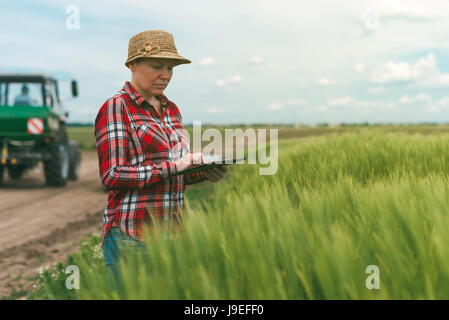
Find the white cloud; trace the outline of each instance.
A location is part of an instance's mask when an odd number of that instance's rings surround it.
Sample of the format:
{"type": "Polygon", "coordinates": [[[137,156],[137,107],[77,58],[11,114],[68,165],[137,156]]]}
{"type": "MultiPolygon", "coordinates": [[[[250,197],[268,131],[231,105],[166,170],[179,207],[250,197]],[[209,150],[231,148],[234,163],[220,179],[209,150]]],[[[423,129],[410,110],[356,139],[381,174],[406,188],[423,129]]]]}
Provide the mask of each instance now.
{"type": "Polygon", "coordinates": [[[217,79],[216,81],[216,85],[219,86],[224,86],[226,85],[226,81],[221,79],[217,79]]]}
{"type": "Polygon", "coordinates": [[[211,114],[222,113],[227,113],[231,111],[227,108],[219,107],[211,107],[207,109],[203,112],[211,114]]]}
{"type": "Polygon", "coordinates": [[[425,93],[422,93],[411,97],[406,95],[400,97],[399,102],[403,105],[416,107],[425,112],[432,113],[440,113],[443,109],[448,110],[449,108],[449,97],[445,97],[438,100],[434,102],[431,96],[425,93]]]}
{"type": "Polygon", "coordinates": [[[356,107],[369,108],[384,108],[391,109],[396,107],[396,105],[394,102],[382,101],[357,101],[356,103],[356,107]]]}
{"type": "Polygon", "coordinates": [[[303,99],[289,99],[288,101],[287,99],[287,104],[292,105],[300,106],[301,105],[305,105],[309,102],[307,100],[303,99]]]}
{"type": "Polygon", "coordinates": [[[403,104],[411,104],[419,102],[419,103],[423,103],[428,104],[432,102],[432,99],[428,94],[422,93],[420,94],[419,94],[414,97],[410,97],[406,95],[401,96],[399,100],[400,103],[403,104]]]}
{"type": "Polygon", "coordinates": [[[389,62],[379,67],[380,68],[371,75],[371,82],[380,83],[409,82],[419,86],[445,86],[449,85],[449,74],[447,74],[440,72],[437,66],[437,62],[434,54],[430,53],[426,56],[419,59],[414,63],[411,64],[407,62],[389,62]]]}
{"type": "Polygon", "coordinates": [[[404,106],[417,108],[422,111],[430,113],[438,113],[444,110],[449,110],[449,97],[444,97],[436,101],[427,93],[421,93],[414,96],[410,96],[406,95],[401,96],[398,101],[404,106]]]}
{"type": "Polygon", "coordinates": [[[357,72],[361,72],[365,69],[365,65],[362,63],[358,63],[354,66],[354,70],[357,72]]]}
{"type": "Polygon", "coordinates": [[[439,100],[434,103],[430,103],[425,106],[425,110],[430,113],[438,113],[443,109],[447,109],[449,106],[449,97],[446,97],[439,100]]]}
{"type": "Polygon", "coordinates": [[[250,63],[259,64],[263,62],[263,60],[261,57],[257,56],[254,56],[252,57],[251,57],[250,61],[252,62],[250,63]]]}
{"type": "Polygon", "coordinates": [[[387,19],[391,20],[395,19],[416,20],[430,20],[447,16],[449,7],[444,1],[432,1],[424,2],[420,0],[390,0],[386,1],[383,1],[377,5],[380,12],[381,19],[387,19]]]}
{"type": "Polygon", "coordinates": [[[340,98],[330,100],[328,104],[330,105],[328,106],[335,106],[339,107],[339,106],[343,107],[347,107],[353,105],[354,105],[355,101],[356,100],[351,97],[348,96],[340,98]]]}
{"type": "Polygon", "coordinates": [[[399,100],[400,103],[403,104],[410,104],[414,101],[412,99],[405,95],[406,96],[402,96],[399,100]]]}
{"type": "Polygon", "coordinates": [[[199,63],[201,66],[205,66],[214,65],[215,63],[215,59],[211,57],[207,57],[202,59],[201,59],[199,63]]]}
{"type": "Polygon", "coordinates": [[[329,79],[325,78],[322,78],[317,81],[317,85],[322,86],[327,86],[331,84],[331,81],[329,79]]]}
{"type": "Polygon", "coordinates": [[[431,105],[427,107],[426,110],[427,112],[432,113],[438,113],[440,112],[440,108],[431,105]]]}
{"type": "Polygon", "coordinates": [[[438,76],[437,76],[436,80],[441,84],[444,85],[448,85],[449,83],[449,74],[442,74],[438,76]]]}
{"type": "Polygon", "coordinates": [[[438,107],[449,107],[449,97],[445,97],[437,101],[437,103],[436,103],[438,107]]]}
{"type": "Polygon", "coordinates": [[[230,77],[226,79],[217,79],[216,81],[216,85],[222,87],[230,85],[235,83],[239,83],[242,81],[242,77],[240,74],[236,74],[236,75],[230,77]]]}
{"type": "Polygon", "coordinates": [[[347,96],[343,97],[329,100],[328,105],[328,106],[333,107],[353,107],[361,109],[366,109],[364,110],[368,111],[372,108],[388,108],[390,109],[396,107],[395,103],[391,102],[379,101],[359,101],[350,96],[347,96]]]}
{"type": "Polygon", "coordinates": [[[371,81],[377,83],[389,83],[394,82],[409,81],[414,80],[418,78],[419,74],[418,70],[408,63],[404,62],[397,63],[393,62],[389,62],[381,66],[371,77],[371,81]]]}
{"type": "Polygon", "coordinates": [[[425,2],[421,0],[384,0],[382,1],[376,1],[376,3],[366,8],[365,12],[362,16],[362,20],[367,28],[373,30],[377,30],[385,22],[399,20],[408,22],[433,21],[440,19],[449,18],[449,6],[446,0],[430,0],[425,2]]]}
{"type": "Polygon", "coordinates": [[[242,78],[241,75],[237,74],[238,75],[235,75],[229,78],[228,81],[230,83],[237,83],[241,82],[242,78]]]}
{"type": "Polygon", "coordinates": [[[266,108],[269,110],[278,110],[282,108],[283,106],[283,104],[281,103],[275,102],[277,103],[273,103],[266,108]]]}
{"type": "Polygon", "coordinates": [[[373,88],[369,88],[368,91],[371,94],[380,94],[386,91],[387,90],[383,87],[371,87],[373,88]]]}

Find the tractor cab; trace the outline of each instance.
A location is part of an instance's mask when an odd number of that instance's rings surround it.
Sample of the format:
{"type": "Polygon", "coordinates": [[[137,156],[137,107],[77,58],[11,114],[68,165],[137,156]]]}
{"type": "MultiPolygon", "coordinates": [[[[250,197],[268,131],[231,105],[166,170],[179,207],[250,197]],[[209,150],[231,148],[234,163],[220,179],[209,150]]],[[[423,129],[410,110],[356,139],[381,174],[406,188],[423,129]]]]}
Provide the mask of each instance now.
{"type": "MultiPolygon", "coordinates": [[[[57,112],[62,111],[62,105],[57,81],[50,76],[42,75],[1,74],[0,74],[0,106],[7,106],[11,107],[16,106],[22,106],[45,107],[50,108],[57,112]]],[[[77,83],[74,79],[71,83],[72,95],[74,97],[78,96],[77,83]]]]}
{"type": "MultiPolygon", "coordinates": [[[[0,74],[0,145],[1,149],[0,162],[0,186],[2,182],[3,172],[6,167],[11,179],[18,180],[25,170],[33,167],[41,160],[44,164],[46,183],[51,186],[65,186],[67,179],[76,180],[78,175],[80,158],[80,153],[76,142],[68,140],[67,130],[65,124],[68,113],[63,110],[57,80],[44,74],[0,74]]],[[[77,82],[72,79],[71,84],[72,97],[76,97],[78,93],[77,82]]]]}

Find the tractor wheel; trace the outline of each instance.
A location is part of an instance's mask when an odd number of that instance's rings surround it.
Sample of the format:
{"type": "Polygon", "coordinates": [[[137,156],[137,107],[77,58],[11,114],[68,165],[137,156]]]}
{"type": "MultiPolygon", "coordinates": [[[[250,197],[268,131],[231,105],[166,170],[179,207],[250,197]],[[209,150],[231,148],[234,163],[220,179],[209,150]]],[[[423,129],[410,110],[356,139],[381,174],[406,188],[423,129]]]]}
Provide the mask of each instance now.
{"type": "Polygon", "coordinates": [[[77,180],[78,179],[80,166],[81,155],[77,142],[73,141],[70,141],[69,145],[70,153],[70,158],[69,173],[68,178],[73,181],[77,180]]]}
{"type": "Polygon", "coordinates": [[[22,176],[25,170],[25,167],[21,165],[8,165],[7,168],[9,178],[13,180],[19,180],[22,176]]]}
{"type": "Polygon", "coordinates": [[[69,145],[65,141],[57,140],[53,140],[49,146],[51,157],[49,160],[44,161],[44,168],[46,184],[49,186],[53,186],[60,187],[66,185],[68,177],[69,171],[70,158],[69,145]]]}

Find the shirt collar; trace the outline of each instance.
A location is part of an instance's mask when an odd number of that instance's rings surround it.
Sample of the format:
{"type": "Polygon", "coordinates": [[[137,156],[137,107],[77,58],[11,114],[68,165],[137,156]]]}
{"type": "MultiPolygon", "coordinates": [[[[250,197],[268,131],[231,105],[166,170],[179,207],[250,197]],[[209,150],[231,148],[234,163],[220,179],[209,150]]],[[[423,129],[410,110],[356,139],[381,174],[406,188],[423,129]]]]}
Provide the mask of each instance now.
{"type": "MultiPolygon", "coordinates": [[[[128,94],[135,102],[139,107],[145,100],[132,86],[130,82],[126,81],[123,87],[120,92],[120,93],[124,94],[128,94]]],[[[168,104],[168,99],[163,93],[160,95],[154,96],[161,102],[161,106],[165,109],[167,108],[168,104]]]]}

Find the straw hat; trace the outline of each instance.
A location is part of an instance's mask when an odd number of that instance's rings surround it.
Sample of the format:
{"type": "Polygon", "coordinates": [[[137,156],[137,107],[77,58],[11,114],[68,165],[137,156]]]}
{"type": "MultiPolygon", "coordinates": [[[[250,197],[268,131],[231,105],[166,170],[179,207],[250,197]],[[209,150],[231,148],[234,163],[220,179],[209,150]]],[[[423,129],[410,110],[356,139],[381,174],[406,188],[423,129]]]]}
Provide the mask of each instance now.
{"type": "Polygon", "coordinates": [[[134,35],[129,41],[128,54],[128,58],[125,64],[129,69],[129,63],[139,58],[163,58],[176,59],[180,61],[175,65],[192,63],[191,61],[178,54],[174,41],[174,39],[171,33],[161,30],[147,30],[134,35]]]}

